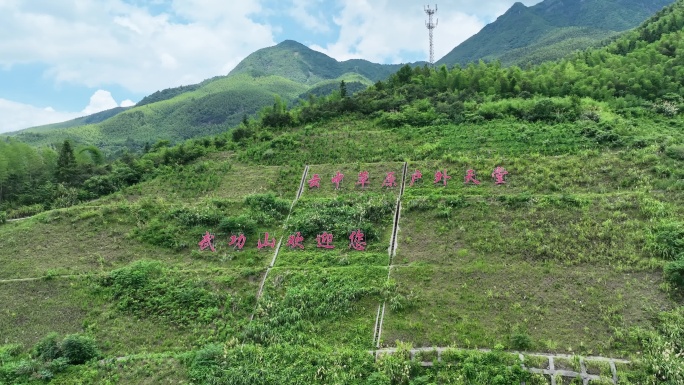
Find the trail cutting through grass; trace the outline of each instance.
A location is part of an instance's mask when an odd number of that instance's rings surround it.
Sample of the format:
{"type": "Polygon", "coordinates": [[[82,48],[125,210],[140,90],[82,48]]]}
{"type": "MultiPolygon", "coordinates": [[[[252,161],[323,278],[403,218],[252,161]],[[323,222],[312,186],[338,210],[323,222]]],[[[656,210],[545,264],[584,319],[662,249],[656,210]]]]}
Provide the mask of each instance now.
{"type": "MultiPolygon", "coordinates": [[[[405,190],[407,167],[408,169],[408,163],[404,162],[402,173],[402,181],[399,194],[395,208],[392,234],[388,251],[389,258],[388,265],[388,272],[387,279],[389,280],[394,257],[396,255],[397,243],[397,237],[400,217],[401,209],[401,202],[405,190]]],[[[373,342],[373,346],[379,349],[382,332],[382,324],[383,324],[386,307],[386,300],[380,305],[379,305],[374,329],[373,342]]]]}
{"type": "MultiPolygon", "coordinates": [[[[259,288],[257,295],[257,301],[262,295],[264,286],[270,271],[274,266],[285,235],[280,237],[277,246],[272,259],[260,283],[259,288]]],[[[289,219],[293,209],[298,199],[301,197],[305,183],[307,174],[310,166],[306,165],[303,172],[298,191],[291,205],[286,219],[283,224],[284,229],[289,219]]],[[[254,311],[250,317],[250,322],[254,317],[254,311]]]]}

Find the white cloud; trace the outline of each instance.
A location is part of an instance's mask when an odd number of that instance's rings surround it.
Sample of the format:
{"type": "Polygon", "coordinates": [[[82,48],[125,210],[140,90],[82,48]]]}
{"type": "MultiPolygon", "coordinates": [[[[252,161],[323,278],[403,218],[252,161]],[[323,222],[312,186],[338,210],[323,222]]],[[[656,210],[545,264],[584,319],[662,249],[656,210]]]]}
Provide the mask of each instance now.
{"type": "Polygon", "coordinates": [[[50,107],[42,108],[33,106],[4,99],[0,99],[0,133],[19,130],[24,128],[64,121],[78,117],[79,113],[59,112],[50,107]]]}
{"type": "Polygon", "coordinates": [[[119,105],[114,99],[109,91],[102,90],[98,90],[90,97],[90,103],[80,112],[84,115],[88,115],[92,114],[106,110],[118,107],[119,105]]]}
{"type": "Polygon", "coordinates": [[[0,98],[0,133],[15,131],[31,127],[67,121],[79,117],[118,107],[130,107],[135,105],[134,101],[127,99],[118,104],[109,91],[103,90],[97,90],[90,98],[89,103],[81,112],[71,112],[57,111],[51,106],[42,108],[31,105],[0,98]]]}
{"type": "Polygon", "coordinates": [[[310,9],[321,3],[321,0],[292,0],[292,6],[289,11],[289,15],[296,21],[300,23],[304,28],[317,33],[324,33],[332,31],[323,13],[320,9],[315,15],[311,13],[310,9]]]}
{"type": "Polygon", "coordinates": [[[47,63],[50,68],[45,75],[56,81],[95,87],[116,83],[135,93],[149,93],[160,89],[199,82],[207,78],[225,73],[254,50],[275,44],[270,26],[254,23],[248,16],[261,11],[260,0],[227,2],[223,0],[171,0],[166,13],[154,14],[142,5],[131,4],[122,0],[70,0],[31,2],[0,0],[0,68],[8,68],[17,63],[47,63]]]}
{"type": "MultiPolygon", "coordinates": [[[[338,25],[340,32],[337,40],[325,45],[312,45],[311,48],[321,51],[339,60],[359,58],[386,63],[397,63],[406,62],[405,57],[418,54],[428,61],[429,45],[428,31],[424,24],[428,17],[424,11],[424,4],[411,0],[361,0],[349,1],[341,0],[342,10],[334,18],[334,22],[338,25]]],[[[453,0],[449,3],[439,2],[436,17],[439,23],[434,32],[435,60],[440,59],[459,44],[477,32],[488,23],[505,12],[516,0],[461,0],[457,2],[453,0]]],[[[536,4],[542,0],[524,0],[525,5],[536,4]]]]}

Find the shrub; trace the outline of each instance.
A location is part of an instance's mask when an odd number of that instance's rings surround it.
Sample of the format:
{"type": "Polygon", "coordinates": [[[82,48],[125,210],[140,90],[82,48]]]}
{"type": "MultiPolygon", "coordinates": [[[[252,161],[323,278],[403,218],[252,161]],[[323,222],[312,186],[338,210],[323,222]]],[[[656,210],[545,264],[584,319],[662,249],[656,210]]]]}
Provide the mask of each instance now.
{"type": "Polygon", "coordinates": [[[0,211],[0,224],[5,224],[7,220],[7,213],[4,211],[0,211]]]}
{"type": "Polygon", "coordinates": [[[283,219],[287,214],[289,212],[291,203],[289,201],[277,197],[271,193],[266,194],[256,194],[250,195],[245,198],[245,203],[253,210],[257,210],[266,214],[276,220],[283,219]]]}
{"type": "Polygon", "coordinates": [[[68,359],[64,357],[60,357],[53,360],[48,363],[47,368],[50,372],[55,373],[60,373],[64,371],[68,368],[69,364],[69,363],[68,359]]]}
{"type": "Polygon", "coordinates": [[[65,359],[71,364],[83,364],[100,355],[93,339],[82,335],[73,334],[65,337],[60,346],[62,352],[65,359]]]}
{"type": "Polygon", "coordinates": [[[58,334],[53,332],[54,333],[50,333],[44,337],[34,346],[33,351],[33,356],[43,361],[50,361],[56,359],[62,355],[58,341],[58,334]]]}
{"type": "Polygon", "coordinates": [[[665,151],[666,155],[671,158],[678,160],[684,160],[684,146],[679,145],[677,146],[668,146],[665,151]]]}
{"type": "Polygon", "coordinates": [[[523,332],[517,331],[510,335],[510,344],[513,349],[518,350],[527,350],[531,348],[532,342],[530,336],[523,332]]]}
{"type": "Polygon", "coordinates": [[[248,215],[244,215],[229,217],[222,219],[218,226],[221,231],[230,234],[234,234],[243,233],[247,235],[255,234],[257,232],[258,226],[255,220],[248,215]]]}
{"type": "Polygon", "coordinates": [[[647,237],[646,248],[648,250],[659,257],[672,260],[684,253],[684,223],[675,221],[664,221],[651,230],[647,237]]]}
{"type": "Polygon", "coordinates": [[[207,290],[205,282],[189,279],[172,273],[159,262],[155,261],[139,261],[111,272],[109,276],[100,281],[101,285],[110,288],[109,294],[116,302],[118,309],[132,313],[139,317],[154,318],[166,323],[184,326],[196,322],[208,323],[213,321],[224,298],[207,290]]]}
{"type": "Polygon", "coordinates": [[[665,278],[673,284],[680,287],[684,288],[684,257],[680,257],[678,260],[667,263],[664,267],[664,274],[665,278]]]}

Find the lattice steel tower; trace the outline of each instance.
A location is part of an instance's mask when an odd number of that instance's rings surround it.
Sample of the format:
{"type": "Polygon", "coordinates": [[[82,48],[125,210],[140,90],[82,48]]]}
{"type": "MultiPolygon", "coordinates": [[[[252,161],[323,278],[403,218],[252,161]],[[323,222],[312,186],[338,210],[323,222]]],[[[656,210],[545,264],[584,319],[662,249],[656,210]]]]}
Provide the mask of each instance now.
{"type": "Polygon", "coordinates": [[[428,21],[426,22],[426,26],[429,31],[429,62],[432,67],[434,64],[434,52],[433,33],[434,29],[438,26],[438,18],[433,23],[433,17],[437,10],[437,4],[434,9],[431,9],[429,5],[424,8],[425,12],[428,16],[428,21]]]}

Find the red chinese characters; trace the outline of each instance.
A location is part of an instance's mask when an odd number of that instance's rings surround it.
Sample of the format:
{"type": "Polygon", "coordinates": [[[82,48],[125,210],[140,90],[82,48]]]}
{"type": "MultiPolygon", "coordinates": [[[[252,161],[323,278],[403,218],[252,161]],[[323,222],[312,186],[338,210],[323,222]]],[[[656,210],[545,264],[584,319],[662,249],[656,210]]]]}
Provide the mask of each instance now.
{"type": "Polygon", "coordinates": [[[361,185],[362,188],[365,188],[367,183],[369,179],[369,172],[367,171],[361,171],[358,176],[358,180],[356,184],[357,185],[361,185]]]}
{"type": "Polygon", "coordinates": [[[476,179],[475,172],[473,169],[469,169],[468,171],[467,169],[466,175],[464,181],[465,184],[472,183],[476,185],[479,185],[481,182],[476,179]]]}
{"type": "Polygon", "coordinates": [[[494,172],[493,172],[491,177],[495,179],[495,183],[496,185],[505,184],[505,176],[509,173],[502,167],[500,166],[495,168],[494,172]]]}
{"type": "Polygon", "coordinates": [[[203,251],[208,248],[213,252],[215,252],[215,248],[213,244],[214,236],[207,231],[200,242],[198,244],[200,251],[203,251]]]}
{"type": "Polygon", "coordinates": [[[398,184],[396,184],[395,172],[388,172],[382,184],[382,187],[387,187],[389,188],[394,187],[398,184]]]}
{"type": "Polygon", "coordinates": [[[350,241],[349,248],[356,250],[361,251],[365,250],[366,244],[364,240],[364,233],[359,229],[352,231],[351,235],[349,237],[350,241]]]}
{"type": "Polygon", "coordinates": [[[434,182],[432,183],[438,183],[442,180],[444,187],[445,185],[446,188],[448,179],[451,179],[451,176],[448,176],[446,170],[442,171],[437,171],[435,174],[434,182]]]}
{"type": "Polygon", "coordinates": [[[320,178],[319,174],[314,174],[312,177],[312,179],[308,180],[309,188],[313,188],[315,187],[320,188],[320,182],[321,178],[320,178]]]}
{"type": "Polygon", "coordinates": [[[230,239],[229,246],[235,246],[233,247],[239,250],[242,250],[246,242],[246,238],[243,233],[238,236],[234,235],[232,235],[230,239]]]}
{"type": "Polygon", "coordinates": [[[411,181],[409,185],[409,186],[413,186],[415,182],[416,182],[421,179],[422,179],[422,175],[420,171],[421,170],[416,169],[414,173],[411,176],[411,181]]]}
{"type": "Polygon", "coordinates": [[[333,233],[324,232],[321,234],[317,235],[316,240],[317,238],[317,248],[334,249],[333,240],[333,233]]]}
{"type": "Polygon", "coordinates": [[[338,190],[339,190],[339,186],[342,181],[344,177],[344,174],[341,174],[338,170],[336,174],[336,175],[331,178],[332,183],[335,184],[335,189],[338,190]]]}
{"type": "Polygon", "coordinates": [[[257,249],[261,249],[265,247],[267,247],[274,248],[276,244],[275,243],[275,238],[269,240],[269,233],[265,231],[264,239],[263,243],[259,238],[257,245],[257,249]]]}
{"type": "Polygon", "coordinates": [[[297,232],[296,234],[293,234],[288,237],[287,245],[291,248],[294,249],[298,248],[300,249],[304,249],[303,243],[304,239],[301,234],[301,232],[297,232]]]}

